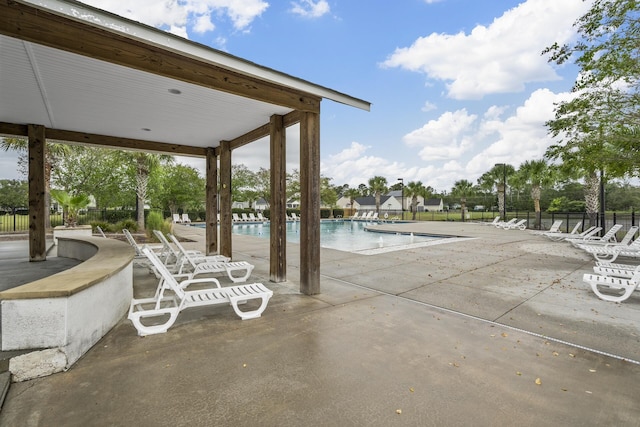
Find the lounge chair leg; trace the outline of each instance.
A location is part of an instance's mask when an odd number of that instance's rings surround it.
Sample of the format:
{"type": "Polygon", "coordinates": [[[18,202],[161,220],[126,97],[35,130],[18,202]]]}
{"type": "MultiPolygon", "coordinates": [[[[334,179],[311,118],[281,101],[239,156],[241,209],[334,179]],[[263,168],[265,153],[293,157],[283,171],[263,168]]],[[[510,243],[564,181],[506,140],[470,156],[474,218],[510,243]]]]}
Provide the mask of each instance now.
{"type": "Polygon", "coordinates": [[[596,282],[592,282],[591,285],[593,292],[601,299],[606,301],[615,302],[622,302],[626,300],[630,297],[637,287],[637,286],[626,285],[622,285],[619,287],[614,287],[607,284],[602,284],[603,290],[614,291],[618,291],[622,290],[624,292],[622,294],[614,295],[602,292],[598,286],[600,285],[596,282]]]}
{"type": "Polygon", "coordinates": [[[255,283],[250,285],[245,285],[225,288],[227,291],[227,296],[236,314],[243,320],[258,318],[266,308],[269,300],[274,293],[259,283],[255,283]],[[243,311],[239,309],[238,305],[252,299],[256,299],[261,298],[261,304],[257,309],[249,311],[243,311]]]}
{"type": "Polygon", "coordinates": [[[137,331],[139,336],[143,336],[161,333],[165,333],[175,322],[180,311],[178,307],[164,310],[160,312],[155,311],[151,314],[140,311],[130,312],[128,317],[132,322],[137,331]],[[163,324],[147,326],[142,323],[142,318],[150,318],[163,316],[163,315],[169,314],[169,319],[163,324]]]}
{"type": "Polygon", "coordinates": [[[269,295],[264,295],[260,297],[262,301],[260,307],[255,310],[248,311],[244,312],[239,309],[238,304],[247,302],[247,300],[256,298],[247,298],[241,299],[234,297],[230,298],[232,307],[238,316],[243,320],[253,319],[261,317],[262,312],[265,310],[270,297],[269,295]]]}
{"type": "Polygon", "coordinates": [[[248,279],[251,274],[253,268],[252,264],[245,269],[245,275],[241,276],[234,277],[232,273],[233,269],[228,269],[226,270],[227,274],[231,281],[235,283],[244,282],[248,279]]]}

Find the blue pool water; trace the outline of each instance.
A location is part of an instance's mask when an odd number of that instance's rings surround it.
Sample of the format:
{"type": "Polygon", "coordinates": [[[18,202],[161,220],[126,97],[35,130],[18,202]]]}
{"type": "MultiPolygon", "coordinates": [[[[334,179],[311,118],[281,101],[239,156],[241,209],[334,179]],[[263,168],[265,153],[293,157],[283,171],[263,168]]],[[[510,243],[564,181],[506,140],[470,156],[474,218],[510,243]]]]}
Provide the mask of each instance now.
{"type": "MultiPolygon", "coordinates": [[[[370,226],[375,223],[345,220],[343,221],[322,221],[320,225],[320,238],[322,247],[351,252],[357,252],[383,248],[389,249],[394,248],[400,249],[408,245],[434,241],[436,238],[432,237],[416,236],[370,232],[364,230],[365,226],[370,226]]],[[[238,234],[269,238],[270,224],[255,223],[251,224],[234,224],[233,233],[238,234]]],[[[300,239],[299,231],[301,225],[297,222],[288,222],[286,239],[288,242],[299,243],[300,239]]]]}

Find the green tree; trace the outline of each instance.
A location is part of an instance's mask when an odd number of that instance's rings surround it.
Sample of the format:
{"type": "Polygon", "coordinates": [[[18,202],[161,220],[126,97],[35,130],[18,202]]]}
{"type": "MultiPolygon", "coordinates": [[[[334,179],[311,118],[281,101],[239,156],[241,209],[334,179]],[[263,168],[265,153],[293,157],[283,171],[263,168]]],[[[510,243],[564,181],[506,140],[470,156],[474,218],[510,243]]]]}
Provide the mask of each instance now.
{"type": "MultiPolygon", "coordinates": [[[[601,163],[597,169],[607,170],[611,176],[613,170],[622,169],[629,173],[637,173],[640,162],[640,152],[638,145],[637,132],[629,132],[629,129],[637,129],[640,124],[640,61],[640,9],[636,1],[626,0],[595,0],[588,12],[577,20],[575,25],[579,38],[575,43],[560,46],[556,43],[542,52],[550,55],[550,61],[562,64],[573,59],[581,70],[579,77],[574,85],[575,98],[558,104],[554,120],[548,123],[553,134],[562,133],[563,140],[581,143],[585,134],[592,134],[587,137],[588,144],[597,139],[604,140],[613,145],[618,153],[614,156],[601,156],[601,163]]],[[[568,146],[566,150],[573,150],[573,146],[568,146]]]]}
{"type": "Polygon", "coordinates": [[[599,204],[597,196],[601,177],[637,176],[640,162],[640,152],[636,130],[640,124],[640,64],[637,59],[640,53],[640,11],[636,2],[628,0],[595,0],[588,12],[577,20],[576,26],[579,38],[575,43],[560,46],[556,43],[544,50],[543,54],[550,54],[550,61],[562,64],[572,59],[582,69],[574,87],[574,98],[556,105],[555,118],[546,123],[550,134],[561,141],[547,150],[546,157],[554,159],[562,159],[564,169],[574,171],[580,167],[585,184],[585,201],[591,224],[595,223],[599,204]]]}
{"type": "Polygon", "coordinates": [[[0,207],[11,210],[14,215],[17,208],[24,208],[28,207],[28,183],[24,180],[0,180],[0,207]]]}
{"type": "MultiPolygon", "coordinates": [[[[271,191],[271,176],[270,169],[263,168],[261,167],[255,175],[256,177],[256,186],[255,188],[256,198],[262,198],[266,201],[267,205],[270,203],[271,191]]],[[[287,192],[289,191],[288,184],[287,185],[287,192]]],[[[299,189],[299,183],[298,186],[299,189]]]]}
{"type": "MultiPolygon", "coordinates": [[[[515,169],[510,165],[497,164],[488,171],[483,174],[478,180],[479,187],[489,192],[497,191],[498,195],[498,208],[500,212],[506,212],[506,197],[507,183],[510,177],[515,173],[515,169]]],[[[503,218],[504,221],[507,218],[503,218]]]]}
{"type": "Polygon", "coordinates": [[[55,186],[66,190],[73,194],[83,193],[93,195],[97,207],[111,207],[133,205],[134,201],[132,195],[123,185],[127,180],[127,167],[121,160],[121,154],[115,150],[85,146],[69,146],[69,150],[59,161],[58,166],[52,174],[52,181],[55,186]]]}
{"type": "Polygon", "coordinates": [[[454,186],[452,187],[451,194],[455,197],[459,197],[461,204],[461,218],[464,222],[466,218],[466,204],[467,198],[475,193],[474,187],[472,183],[466,179],[462,179],[454,182],[454,186]]]}
{"type": "Polygon", "coordinates": [[[369,188],[370,194],[374,194],[376,205],[376,212],[380,212],[380,199],[381,195],[388,192],[387,183],[387,178],[380,176],[375,176],[369,180],[369,188]]]}
{"type": "MultiPolygon", "coordinates": [[[[67,153],[69,149],[69,145],[60,143],[50,143],[46,142],[44,149],[45,162],[44,167],[45,193],[44,195],[45,205],[45,212],[49,212],[50,208],[51,191],[51,181],[52,171],[55,169],[59,159],[67,153]]],[[[27,157],[28,145],[28,139],[24,138],[0,138],[0,147],[6,151],[10,149],[24,152],[21,155],[23,165],[28,163],[27,157]]],[[[50,218],[48,214],[45,217],[45,228],[50,228],[50,218]]],[[[27,174],[26,168],[24,173],[27,174]]]]}
{"type": "Polygon", "coordinates": [[[199,210],[204,206],[205,196],[205,182],[196,169],[190,166],[179,164],[165,165],[162,169],[162,185],[158,202],[165,208],[169,209],[173,213],[177,213],[180,209],[184,212],[191,210],[199,210]]]}
{"type": "Polygon", "coordinates": [[[417,208],[418,200],[418,196],[424,196],[425,191],[426,189],[421,181],[411,181],[406,185],[404,189],[404,193],[405,197],[411,198],[411,204],[412,220],[416,220],[417,208]]]}
{"type": "Polygon", "coordinates": [[[173,156],[167,155],[123,151],[121,154],[123,160],[129,167],[129,176],[133,176],[133,188],[135,188],[137,217],[138,229],[145,230],[144,206],[148,199],[149,189],[149,183],[153,172],[157,170],[162,164],[169,164],[173,162],[173,156]]]}
{"type": "Polygon", "coordinates": [[[555,184],[555,177],[554,168],[548,164],[545,160],[528,160],[523,163],[516,174],[520,180],[529,184],[531,189],[530,193],[531,197],[534,202],[534,210],[536,215],[535,224],[535,228],[539,229],[541,224],[541,210],[540,201],[542,188],[555,184]]]}
{"type": "Polygon", "coordinates": [[[335,207],[338,197],[337,193],[334,187],[330,185],[331,178],[321,176],[320,181],[320,194],[321,204],[331,208],[335,207]]]}
{"type": "Polygon", "coordinates": [[[257,189],[258,179],[257,174],[249,169],[243,164],[232,165],[231,176],[232,199],[235,201],[249,202],[249,205],[259,197],[257,189]]]}
{"type": "Polygon", "coordinates": [[[344,191],[344,196],[349,198],[350,207],[353,212],[353,206],[356,198],[360,197],[361,195],[358,189],[350,188],[349,188],[344,191]]]}

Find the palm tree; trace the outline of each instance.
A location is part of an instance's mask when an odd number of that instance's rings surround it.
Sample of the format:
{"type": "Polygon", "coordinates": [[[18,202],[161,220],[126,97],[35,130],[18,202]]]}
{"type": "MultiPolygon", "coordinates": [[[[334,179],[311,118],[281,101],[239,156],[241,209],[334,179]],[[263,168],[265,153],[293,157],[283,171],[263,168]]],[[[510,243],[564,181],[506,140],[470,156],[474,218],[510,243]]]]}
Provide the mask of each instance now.
{"type": "MultiPolygon", "coordinates": [[[[478,183],[481,188],[492,192],[497,189],[498,195],[498,208],[499,212],[506,212],[505,206],[506,200],[506,184],[505,179],[511,176],[515,173],[515,169],[510,165],[497,164],[493,168],[486,172],[478,179],[478,183]]],[[[501,219],[506,220],[506,217],[501,219]]]]}
{"type": "Polygon", "coordinates": [[[379,176],[375,176],[368,181],[369,185],[370,192],[375,196],[376,208],[376,212],[380,212],[380,196],[388,191],[387,183],[387,179],[383,177],[379,176]]]}
{"type": "Polygon", "coordinates": [[[466,217],[466,198],[471,195],[475,192],[473,184],[469,180],[464,179],[454,182],[451,192],[452,196],[460,197],[461,205],[461,211],[462,221],[465,221],[466,217]]]}
{"type": "Polygon", "coordinates": [[[405,197],[411,197],[411,202],[412,220],[416,219],[418,199],[418,196],[422,196],[425,192],[425,188],[421,181],[411,181],[406,185],[404,189],[404,193],[405,197]]]}
{"type": "Polygon", "coordinates": [[[353,205],[355,201],[355,199],[361,196],[360,192],[357,189],[349,188],[344,192],[344,196],[349,198],[351,209],[351,213],[353,216],[353,205]]]}
{"type": "Polygon", "coordinates": [[[527,160],[519,167],[518,174],[523,181],[528,183],[531,187],[531,197],[534,202],[534,208],[536,216],[535,223],[535,228],[540,229],[541,221],[541,215],[540,200],[542,187],[546,187],[553,184],[555,181],[555,169],[545,161],[546,160],[527,160]]]}
{"type": "MultiPolygon", "coordinates": [[[[44,196],[45,204],[45,212],[50,212],[51,186],[51,175],[58,162],[59,158],[67,154],[70,149],[70,145],[59,143],[44,143],[44,149],[45,161],[44,168],[45,192],[44,196]]],[[[27,156],[28,146],[28,139],[24,138],[0,138],[0,147],[6,151],[11,149],[24,152],[20,156],[27,156]]],[[[45,228],[51,228],[50,215],[45,215],[45,228]]]]}
{"type": "Polygon", "coordinates": [[[144,207],[147,198],[149,179],[152,172],[163,162],[173,162],[173,156],[169,155],[152,154],[140,152],[122,152],[125,160],[130,162],[135,168],[135,185],[137,200],[136,205],[138,229],[145,230],[144,207]]]}

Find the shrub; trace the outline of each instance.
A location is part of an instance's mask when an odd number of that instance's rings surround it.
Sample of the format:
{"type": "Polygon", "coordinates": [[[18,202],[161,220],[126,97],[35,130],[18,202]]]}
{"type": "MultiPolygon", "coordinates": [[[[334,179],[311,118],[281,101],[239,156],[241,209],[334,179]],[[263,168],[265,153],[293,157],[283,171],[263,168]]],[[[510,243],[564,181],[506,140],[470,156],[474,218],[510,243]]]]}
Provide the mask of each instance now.
{"type": "Polygon", "coordinates": [[[116,222],[134,218],[135,211],[125,210],[106,210],[104,213],[105,220],[111,223],[118,223],[116,222]]]}
{"type": "Polygon", "coordinates": [[[137,221],[136,221],[132,219],[126,219],[121,221],[114,225],[115,231],[119,231],[125,229],[129,230],[131,232],[137,232],[138,230],[138,226],[137,221]]]}
{"type": "Polygon", "coordinates": [[[164,234],[171,233],[172,223],[170,219],[165,220],[161,212],[153,211],[148,214],[146,225],[146,233],[149,238],[155,239],[155,236],[153,234],[153,230],[159,230],[164,234]]]}
{"type": "Polygon", "coordinates": [[[113,229],[114,225],[104,221],[91,221],[90,224],[92,227],[93,232],[94,231],[98,231],[97,230],[98,225],[103,231],[104,232],[114,232],[115,230],[113,229]]]}

